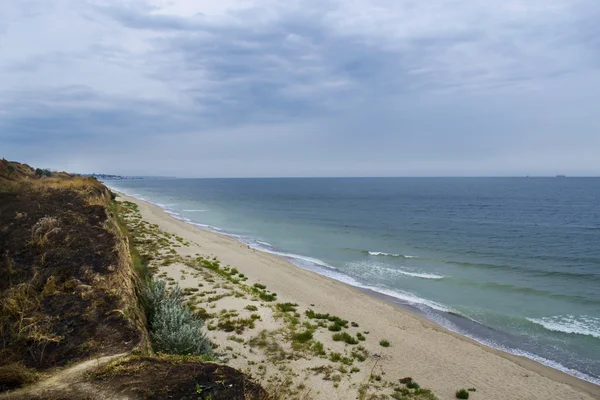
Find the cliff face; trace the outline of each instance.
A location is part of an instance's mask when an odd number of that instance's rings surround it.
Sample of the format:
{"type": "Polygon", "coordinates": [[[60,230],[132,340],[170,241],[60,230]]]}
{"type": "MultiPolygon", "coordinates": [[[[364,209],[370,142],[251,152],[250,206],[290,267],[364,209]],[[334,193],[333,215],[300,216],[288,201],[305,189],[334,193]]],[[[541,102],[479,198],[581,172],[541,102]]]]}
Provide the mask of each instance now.
{"type": "Polygon", "coordinates": [[[1,160],[0,168],[0,391],[14,388],[34,379],[37,372],[89,358],[127,352],[138,346],[145,346],[147,335],[144,316],[138,304],[137,292],[139,283],[133,271],[126,237],[120,230],[114,216],[108,209],[112,193],[95,179],[63,174],[37,174],[34,169],[25,165],[1,160]]]}

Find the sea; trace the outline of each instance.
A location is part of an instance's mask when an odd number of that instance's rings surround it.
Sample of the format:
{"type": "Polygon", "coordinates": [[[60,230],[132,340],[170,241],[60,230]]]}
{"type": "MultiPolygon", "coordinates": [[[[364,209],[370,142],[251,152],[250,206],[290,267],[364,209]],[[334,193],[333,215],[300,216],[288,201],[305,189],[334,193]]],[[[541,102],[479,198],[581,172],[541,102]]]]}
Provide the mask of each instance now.
{"type": "Polygon", "coordinates": [[[297,265],[357,287],[420,315],[448,329],[505,352],[523,356],[593,383],[600,384],[600,178],[558,178],[331,178],[201,179],[151,178],[105,181],[107,185],[121,192],[157,204],[174,217],[203,228],[231,236],[254,248],[277,255],[297,265]]]}

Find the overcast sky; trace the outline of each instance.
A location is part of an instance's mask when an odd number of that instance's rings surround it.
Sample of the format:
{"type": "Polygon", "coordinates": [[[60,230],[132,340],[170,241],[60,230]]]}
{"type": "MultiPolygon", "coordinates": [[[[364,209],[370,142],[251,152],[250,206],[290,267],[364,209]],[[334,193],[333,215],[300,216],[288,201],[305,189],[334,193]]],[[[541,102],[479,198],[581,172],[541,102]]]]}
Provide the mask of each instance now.
{"type": "Polygon", "coordinates": [[[264,176],[389,176],[600,175],[600,2],[596,0],[322,0],[316,1],[231,0],[0,0],[0,156],[42,167],[80,172],[193,177],[264,176]]]}

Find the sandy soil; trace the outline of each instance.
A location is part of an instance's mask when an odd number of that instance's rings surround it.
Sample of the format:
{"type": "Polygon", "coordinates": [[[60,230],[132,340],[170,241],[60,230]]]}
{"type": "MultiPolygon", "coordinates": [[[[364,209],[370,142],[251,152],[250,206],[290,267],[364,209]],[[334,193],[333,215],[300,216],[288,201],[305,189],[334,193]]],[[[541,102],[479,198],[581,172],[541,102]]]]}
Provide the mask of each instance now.
{"type": "Polygon", "coordinates": [[[275,256],[255,250],[229,237],[204,230],[173,218],[155,205],[122,195],[125,200],[136,203],[143,219],[163,231],[172,234],[185,244],[171,249],[185,260],[195,259],[200,255],[211,260],[216,256],[222,265],[234,267],[245,276],[242,287],[210,271],[192,267],[187,262],[175,262],[161,267],[156,275],[172,283],[177,283],[192,296],[191,302],[203,312],[213,316],[205,322],[209,328],[208,334],[227,358],[229,365],[248,372],[272,390],[286,390],[297,398],[330,399],[374,398],[378,394],[393,394],[400,378],[410,376],[423,387],[431,389],[439,399],[454,399],[456,390],[463,388],[475,388],[469,399],[503,400],[510,399],[600,399],[600,386],[585,382],[527,359],[500,352],[453,333],[409,312],[350,286],[296,266],[275,256]],[[331,339],[333,333],[305,315],[307,309],[336,316],[355,323],[342,330],[355,337],[359,332],[367,339],[353,345],[331,339]],[[294,343],[293,335],[307,329],[314,331],[311,343],[318,341],[323,344],[325,355],[318,356],[307,344],[294,343]],[[218,322],[254,318],[254,327],[244,326],[237,332],[225,332],[218,322]],[[268,291],[278,293],[275,301],[263,301],[250,290],[255,283],[265,285],[268,291]],[[297,304],[295,311],[281,312],[275,304],[286,302],[297,304]],[[347,357],[346,363],[331,360],[332,351],[347,357]],[[392,344],[383,348],[379,342],[385,338],[392,344]],[[352,353],[366,356],[363,362],[352,353]]]}

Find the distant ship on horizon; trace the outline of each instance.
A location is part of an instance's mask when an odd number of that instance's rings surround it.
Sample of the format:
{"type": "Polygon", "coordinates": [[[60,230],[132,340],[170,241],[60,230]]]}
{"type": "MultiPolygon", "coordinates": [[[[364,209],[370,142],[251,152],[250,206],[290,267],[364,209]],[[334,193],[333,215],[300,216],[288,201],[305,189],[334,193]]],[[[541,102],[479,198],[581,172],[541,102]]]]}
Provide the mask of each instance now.
{"type": "Polygon", "coordinates": [[[566,175],[556,175],[556,178],[566,178],[566,175]]]}

